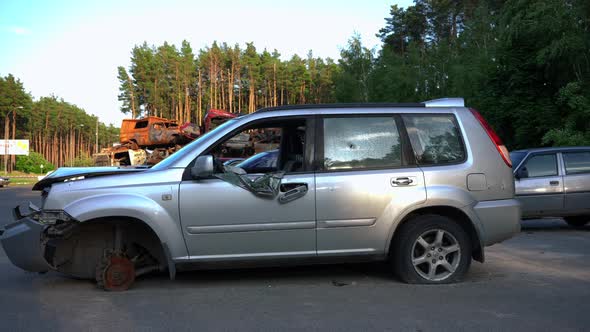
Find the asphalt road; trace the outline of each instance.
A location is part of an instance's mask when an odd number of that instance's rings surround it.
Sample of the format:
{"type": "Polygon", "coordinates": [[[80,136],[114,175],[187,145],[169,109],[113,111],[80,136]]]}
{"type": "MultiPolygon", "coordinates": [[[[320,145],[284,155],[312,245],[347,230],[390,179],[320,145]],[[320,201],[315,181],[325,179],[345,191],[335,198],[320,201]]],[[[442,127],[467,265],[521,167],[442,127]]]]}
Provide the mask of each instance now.
{"type": "MultiPolygon", "coordinates": [[[[229,331],[264,330],[279,331],[298,330],[383,331],[387,330],[424,331],[446,330],[451,331],[495,330],[534,331],[590,331],[590,227],[580,230],[571,229],[559,219],[523,221],[523,232],[511,240],[486,249],[486,264],[474,263],[465,283],[437,286],[408,285],[391,278],[383,264],[363,264],[264,269],[208,271],[181,273],[173,283],[164,275],[146,276],[137,281],[130,291],[119,293],[100,292],[90,281],[73,280],[52,272],[42,275],[24,272],[13,266],[0,249],[0,330],[19,331],[31,330],[94,331],[224,330],[229,331]]],[[[38,194],[22,187],[0,189],[0,225],[9,221],[10,209],[22,200],[38,201],[38,194]]]]}

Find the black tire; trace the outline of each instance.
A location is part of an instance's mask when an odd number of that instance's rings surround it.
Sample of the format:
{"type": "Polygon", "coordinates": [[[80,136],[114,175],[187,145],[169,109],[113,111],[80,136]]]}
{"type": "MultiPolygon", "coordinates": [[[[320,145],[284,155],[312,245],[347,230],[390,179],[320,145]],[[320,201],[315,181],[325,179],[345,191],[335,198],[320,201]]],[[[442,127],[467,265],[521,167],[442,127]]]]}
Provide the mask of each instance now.
{"type": "MultiPolygon", "coordinates": [[[[402,281],[413,284],[442,284],[453,283],[461,281],[471,265],[472,245],[468,234],[456,221],[444,216],[431,214],[416,216],[404,223],[396,233],[391,248],[390,257],[393,270],[402,281]],[[432,247],[427,249],[422,245],[418,245],[418,239],[422,236],[436,236],[440,230],[443,234],[440,246],[432,247]],[[428,274],[425,270],[430,271],[434,265],[435,274],[440,271],[440,278],[433,277],[431,280],[421,275],[418,270],[424,274],[428,274]],[[459,250],[451,251],[452,243],[457,243],[459,250]],[[415,267],[412,260],[426,260],[415,267]],[[438,266],[444,263],[453,268],[453,272],[444,266],[438,266]]],[[[427,241],[429,247],[434,244],[427,241]]],[[[432,243],[436,243],[435,237],[432,243]]]]}
{"type": "Polygon", "coordinates": [[[578,227],[582,227],[589,223],[590,221],[590,216],[574,216],[570,217],[564,217],[564,219],[570,226],[578,228],[578,227]]]}

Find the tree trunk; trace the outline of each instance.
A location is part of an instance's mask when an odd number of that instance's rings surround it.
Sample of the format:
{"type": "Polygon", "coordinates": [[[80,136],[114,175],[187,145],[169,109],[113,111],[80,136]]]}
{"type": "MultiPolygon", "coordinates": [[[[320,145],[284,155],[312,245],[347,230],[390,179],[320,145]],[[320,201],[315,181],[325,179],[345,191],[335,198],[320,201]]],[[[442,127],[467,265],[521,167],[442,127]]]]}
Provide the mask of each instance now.
{"type": "Polygon", "coordinates": [[[3,153],[4,165],[4,171],[6,172],[10,171],[8,169],[8,162],[9,158],[8,153],[8,149],[9,129],[9,114],[7,113],[5,117],[4,136],[4,149],[3,153]]]}
{"type": "MultiPolygon", "coordinates": [[[[15,140],[16,138],[16,111],[17,110],[13,109],[12,115],[12,140],[15,140]]],[[[13,171],[15,167],[15,160],[16,156],[15,155],[11,155],[10,158],[11,159],[10,166],[11,171],[13,171]]]]}
{"type": "Polygon", "coordinates": [[[273,106],[278,106],[277,103],[277,91],[276,72],[276,62],[274,62],[273,65],[273,106]]]}
{"type": "Polygon", "coordinates": [[[233,114],[233,90],[234,70],[234,66],[233,59],[231,65],[231,69],[232,70],[228,69],[228,111],[233,114]]]}
{"type": "Polygon", "coordinates": [[[198,111],[197,118],[197,125],[201,127],[202,121],[202,79],[201,70],[198,70],[198,95],[197,100],[198,98],[197,113],[198,111]]]}
{"type": "Polygon", "coordinates": [[[136,106],[135,102],[134,89],[131,78],[127,71],[125,69],[125,72],[127,76],[127,80],[129,88],[131,100],[132,118],[135,118],[136,114],[136,106]]]}

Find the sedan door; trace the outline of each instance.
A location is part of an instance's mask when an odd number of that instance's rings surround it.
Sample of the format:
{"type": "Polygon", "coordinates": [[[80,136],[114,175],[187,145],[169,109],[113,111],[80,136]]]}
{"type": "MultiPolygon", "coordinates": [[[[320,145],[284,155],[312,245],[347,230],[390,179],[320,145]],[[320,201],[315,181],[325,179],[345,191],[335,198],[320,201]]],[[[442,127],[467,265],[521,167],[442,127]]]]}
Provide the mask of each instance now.
{"type": "Polygon", "coordinates": [[[523,217],[549,216],[558,214],[564,209],[564,191],[563,178],[559,170],[556,153],[530,154],[515,173],[515,189],[516,195],[522,206],[523,217]]]}
{"type": "Polygon", "coordinates": [[[565,191],[565,213],[586,214],[590,214],[590,151],[572,151],[561,153],[563,159],[565,171],[564,181],[565,191]]]}

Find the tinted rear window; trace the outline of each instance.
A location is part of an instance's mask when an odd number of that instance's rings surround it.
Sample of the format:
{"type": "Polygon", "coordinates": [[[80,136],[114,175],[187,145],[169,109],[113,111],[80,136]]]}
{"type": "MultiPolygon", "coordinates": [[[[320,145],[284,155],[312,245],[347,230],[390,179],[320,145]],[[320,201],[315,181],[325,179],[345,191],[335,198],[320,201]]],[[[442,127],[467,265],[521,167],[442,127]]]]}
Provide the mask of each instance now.
{"type": "Polygon", "coordinates": [[[423,165],[438,165],[458,163],[464,161],[466,157],[466,153],[458,126],[455,117],[450,114],[443,114],[439,115],[404,115],[403,119],[406,126],[411,144],[416,156],[418,164],[423,165]]]}
{"type": "Polygon", "coordinates": [[[573,152],[563,153],[563,157],[567,174],[573,174],[590,173],[590,151],[588,152],[573,152]]]}

